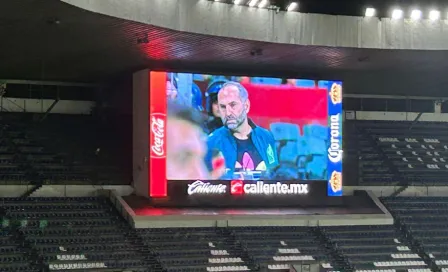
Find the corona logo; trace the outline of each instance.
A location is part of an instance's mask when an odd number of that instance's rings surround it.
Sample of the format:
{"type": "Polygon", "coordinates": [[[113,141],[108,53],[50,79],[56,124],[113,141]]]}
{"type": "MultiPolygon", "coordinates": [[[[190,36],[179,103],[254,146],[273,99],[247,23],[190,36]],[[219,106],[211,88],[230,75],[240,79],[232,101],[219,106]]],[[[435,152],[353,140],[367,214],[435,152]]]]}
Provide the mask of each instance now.
{"type": "Polygon", "coordinates": [[[328,157],[331,162],[336,163],[340,162],[342,159],[342,152],[343,154],[341,143],[340,121],[340,114],[335,114],[337,115],[331,115],[330,118],[330,146],[328,149],[328,157]]]}
{"type": "Polygon", "coordinates": [[[341,173],[337,171],[333,171],[330,178],[330,184],[333,192],[337,192],[342,190],[342,173],[341,173]]]}
{"type": "Polygon", "coordinates": [[[338,104],[342,103],[342,87],[341,85],[337,83],[333,83],[331,87],[329,95],[330,95],[330,98],[333,104],[338,104]]]}

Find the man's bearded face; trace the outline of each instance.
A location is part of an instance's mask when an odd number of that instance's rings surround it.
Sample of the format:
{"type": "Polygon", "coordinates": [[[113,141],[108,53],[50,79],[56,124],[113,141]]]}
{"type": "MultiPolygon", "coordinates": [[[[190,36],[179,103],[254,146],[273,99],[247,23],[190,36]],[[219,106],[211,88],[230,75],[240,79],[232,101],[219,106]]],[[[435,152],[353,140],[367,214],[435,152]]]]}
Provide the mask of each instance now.
{"type": "Polygon", "coordinates": [[[247,105],[247,101],[243,101],[240,96],[238,88],[235,86],[227,86],[226,88],[221,90],[218,95],[218,101],[221,117],[223,124],[231,130],[235,130],[243,124],[247,119],[248,109],[247,105]]]}

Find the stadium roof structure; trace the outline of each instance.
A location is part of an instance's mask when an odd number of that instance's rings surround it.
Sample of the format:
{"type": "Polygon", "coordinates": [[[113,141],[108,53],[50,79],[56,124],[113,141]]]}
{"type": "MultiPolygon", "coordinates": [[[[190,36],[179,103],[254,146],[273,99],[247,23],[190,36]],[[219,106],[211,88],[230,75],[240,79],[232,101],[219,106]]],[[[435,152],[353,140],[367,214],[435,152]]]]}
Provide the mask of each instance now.
{"type": "MultiPolygon", "coordinates": [[[[225,37],[221,33],[211,34],[219,26],[218,22],[203,21],[199,28],[209,30],[207,34],[177,28],[182,24],[170,25],[161,25],[164,16],[173,16],[167,11],[174,6],[161,8],[162,3],[171,3],[180,9],[187,4],[207,6],[208,12],[223,12],[227,7],[210,5],[223,4],[202,0],[183,0],[125,1],[103,0],[99,2],[84,0],[24,0],[20,1],[1,1],[0,6],[3,15],[0,19],[0,79],[50,80],[82,82],[98,82],[121,74],[147,67],[155,69],[178,69],[201,72],[269,75],[287,77],[322,79],[340,79],[344,81],[346,93],[361,94],[388,94],[422,96],[444,96],[444,86],[448,86],[448,77],[444,75],[448,65],[447,59],[448,39],[443,38],[428,48],[417,42],[417,38],[424,40],[425,36],[417,33],[420,37],[386,37],[380,37],[381,43],[371,48],[369,42],[357,41],[358,48],[343,39],[329,45],[318,44],[311,41],[289,41],[287,37],[278,37],[277,42],[270,42],[265,39],[255,40],[251,37],[225,37]],[[405,43],[387,44],[394,39],[409,40],[409,49],[405,43]],[[150,5],[152,9],[144,10],[138,5],[150,5]],[[157,19],[150,16],[151,12],[157,12],[157,19]],[[130,19],[135,12],[136,18],[130,19]]],[[[282,29],[266,30],[263,25],[259,25],[260,33],[269,32],[272,37],[282,29]]],[[[192,21],[177,10],[177,17],[173,21],[192,21]]],[[[351,19],[347,17],[320,15],[335,18],[336,23],[351,19]]],[[[445,21],[432,31],[445,33],[445,21]]],[[[383,28],[394,28],[394,23],[390,22],[383,28]]],[[[363,24],[363,18],[358,18],[359,24],[363,24]]],[[[309,26],[300,26],[302,32],[309,26]]],[[[243,27],[247,31],[255,26],[243,27]]]]}

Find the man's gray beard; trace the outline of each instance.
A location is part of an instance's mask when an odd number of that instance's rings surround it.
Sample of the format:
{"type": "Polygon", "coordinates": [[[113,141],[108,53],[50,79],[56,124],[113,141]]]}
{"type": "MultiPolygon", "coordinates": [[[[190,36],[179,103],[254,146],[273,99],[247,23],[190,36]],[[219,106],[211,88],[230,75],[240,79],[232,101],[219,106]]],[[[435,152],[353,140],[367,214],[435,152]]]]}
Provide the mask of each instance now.
{"type": "Polygon", "coordinates": [[[236,123],[235,124],[231,124],[229,125],[228,123],[227,127],[228,129],[233,130],[237,129],[240,125],[241,124],[236,123]]]}
{"type": "Polygon", "coordinates": [[[237,129],[243,124],[246,119],[244,119],[242,120],[240,121],[242,122],[238,122],[234,124],[226,124],[227,128],[231,130],[231,131],[235,131],[237,129]]]}

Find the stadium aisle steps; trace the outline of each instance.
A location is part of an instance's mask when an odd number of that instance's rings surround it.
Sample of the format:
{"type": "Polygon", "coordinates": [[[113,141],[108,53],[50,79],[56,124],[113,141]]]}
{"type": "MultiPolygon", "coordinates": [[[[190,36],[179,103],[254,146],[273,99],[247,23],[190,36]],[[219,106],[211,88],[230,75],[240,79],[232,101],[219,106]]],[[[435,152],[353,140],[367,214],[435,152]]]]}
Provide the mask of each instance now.
{"type": "Polygon", "coordinates": [[[317,226],[312,229],[313,233],[317,238],[322,248],[325,248],[326,252],[327,255],[331,257],[331,260],[334,265],[334,268],[340,271],[354,271],[353,267],[347,259],[338,249],[334,242],[329,238],[325,232],[321,227],[317,226]]]}

